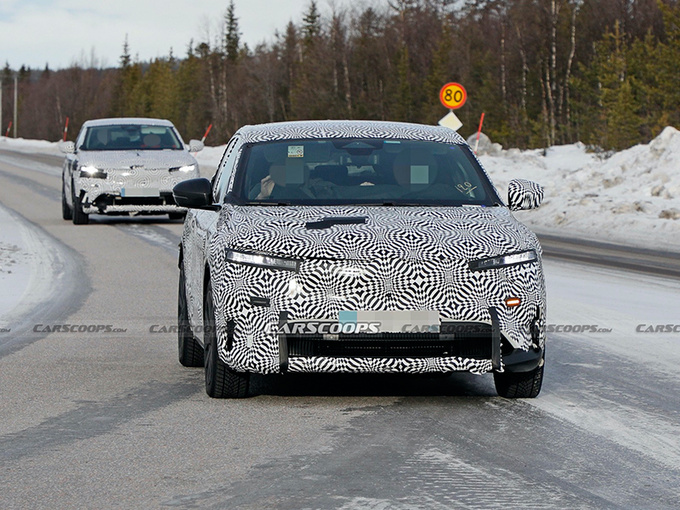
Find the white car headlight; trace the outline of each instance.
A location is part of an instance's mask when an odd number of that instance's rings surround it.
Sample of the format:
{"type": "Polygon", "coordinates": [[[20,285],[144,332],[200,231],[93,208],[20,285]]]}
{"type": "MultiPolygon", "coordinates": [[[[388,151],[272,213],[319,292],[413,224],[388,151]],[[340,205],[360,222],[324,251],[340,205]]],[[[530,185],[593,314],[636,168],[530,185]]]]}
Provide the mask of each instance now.
{"type": "Polygon", "coordinates": [[[172,172],[178,171],[184,173],[188,173],[196,171],[198,165],[194,164],[190,164],[192,165],[186,165],[179,167],[173,167],[168,170],[172,172]]]}
{"type": "Polygon", "coordinates": [[[107,173],[102,171],[96,167],[91,165],[84,165],[80,167],[80,172],[79,176],[82,178],[101,178],[105,179],[107,177],[107,173]]]}
{"type": "Polygon", "coordinates": [[[473,260],[469,262],[469,266],[470,270],[474,271],[498,268],[534,262],[538,258],[535,250],[529,250],[527,251],[497,256],[488,258],[473,260]]]}
{"type": "Polygon", "coordinates": [[[292,271],[298,272],[299,262],[296,260],[270,256],[257,254],[240,252],[231,250],[227,250],[226,259],[234,263],[277,269],[292,271]]]}

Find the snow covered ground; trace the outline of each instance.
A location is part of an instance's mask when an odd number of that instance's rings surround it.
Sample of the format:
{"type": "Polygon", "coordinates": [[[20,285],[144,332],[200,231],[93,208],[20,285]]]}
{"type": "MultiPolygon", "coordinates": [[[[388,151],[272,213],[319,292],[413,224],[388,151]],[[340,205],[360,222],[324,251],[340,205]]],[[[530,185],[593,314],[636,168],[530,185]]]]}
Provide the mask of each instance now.
{"type": "Polygon", "coordinates": [[[607,157],[589,151],[580,143],[534,150],[521,151],[517,149],[501,150],[500,146],[488,142],[480,144],[480,159],[501,193],[505,195],[508,182],[515,178],[526,178],[542,184],[545,189],[545,197],[542,207],[533,211],[520,212],[515,215],[537,232],[607,241],[625,245],[662,249],[680,253],[680,131],[668,126],[652,143],[638,145],[607,157]]]}
{"type": "Polygon", "coordinates": [[[0,294],[0,328],[5,327],[1,318],[14,307],[27,289],[31,274],[31,266],[32,258],[27,249],[27,243],[25,239],[25,230],[16,221],[9,211],[0,204],[0,285],[3,290],[0,294]]]}
{"type": "Polygon", "coordinates": [[[0,333],[7,333],[11,325],[21,323],[24,316],[36,308],[41,308],[47,317],[55,305],[60,303],[64,293],[59,290],[64,288],[67,275],[77,263],[73,260],[73,256],[60,247],[51,236],[46,236],[40,228],[0,204],[0,333]]]}

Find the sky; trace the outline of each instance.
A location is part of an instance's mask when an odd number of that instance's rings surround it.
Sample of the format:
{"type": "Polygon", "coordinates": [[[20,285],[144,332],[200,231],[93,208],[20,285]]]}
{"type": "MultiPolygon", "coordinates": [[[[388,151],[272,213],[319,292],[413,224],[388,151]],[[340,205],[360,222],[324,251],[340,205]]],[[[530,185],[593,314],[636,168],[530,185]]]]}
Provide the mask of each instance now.
{"type": "MultiPolygon", "coordinates": [[[[175,56],[183,57],[190,42],[214,41],[230,0],[107,0],[0,0],[0,67],[7,62],[14,70],[25,64],[33,69],[43,69],[47,63],[51,69],[65,68],[77,63],[83,66],[106,67],[117,67],[125,39],[127,35],[131,55],[145,61],[169,55],[171,47],[175,56]]],[[[275,31],[283,32],[289,21],[299,24],[311,0],[234,0],[242,40],[252,48],[261,41],[273,42],[275,31]]],[[[316,0],[321,13],[330,13],[330,0],[316,0]]],[[[336,0],[335,5],[342,5],[342,0],[336,0]]]]}

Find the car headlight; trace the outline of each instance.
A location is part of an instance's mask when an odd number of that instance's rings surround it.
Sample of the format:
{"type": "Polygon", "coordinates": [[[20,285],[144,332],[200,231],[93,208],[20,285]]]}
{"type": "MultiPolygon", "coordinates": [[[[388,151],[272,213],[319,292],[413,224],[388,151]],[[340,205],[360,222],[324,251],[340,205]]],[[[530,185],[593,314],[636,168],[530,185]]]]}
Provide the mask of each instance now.
{"type": "Polygon", "coordinates": [[[79,176],[82,178],[100,178],[104,179],[107,178],[107,173],[102,171],[94,166],[89,165],[85,165],[80,167],[80,172],[79,176]]]}
{"type": "Polygon", "coordinates": [[[187,173],[195,171],[197,166],[194,164],[190,164],[192,165],[187,165],[179,167],[173,167],[168,170],[172,172],[178,171],[183,173],[187,173]]]}
{"type": "Polygon", "coordinates": [[[226,256],[227,260],[231,262],[240,264],[292,271],[297,272],[299,267],[299,262],[296,260],[270,256],[257,254],[240,252],[231,250],[228,250],[226,256]]]}
{"type": "Polygon", "coordinates": [[[469,266],[470,270],[474,271],[498,268],[534,262],[538,258],[535,250],[530,250],[526,251],[487,258],[469,261],[469,266]]]}

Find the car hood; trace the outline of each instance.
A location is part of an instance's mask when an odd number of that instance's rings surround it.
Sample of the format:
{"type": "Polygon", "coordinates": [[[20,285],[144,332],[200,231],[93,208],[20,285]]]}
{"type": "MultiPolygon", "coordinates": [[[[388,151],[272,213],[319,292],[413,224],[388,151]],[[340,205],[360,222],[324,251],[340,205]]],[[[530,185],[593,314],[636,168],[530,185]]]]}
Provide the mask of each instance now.
{"type": "Polygon", "coordinates": [[[222,210],[213,247],[223,247],[287,257],[341,260],[369,260],[377,258],[394,258],[416,260],[438,260],[452,258],[468,260],[535,248],[540,253],[540,246],[536,237],[527,227],[517,221],[506,207],[432,207],[410,206],[406,207],[380,206],[237,206],[227,205],[222,210]],[[327,217],[348,219],[367,218],[365,223],[333,225],[327,228],[308,228],[308,222],[317,222],[327,217]]]}
{"type": "Polygon", "coordinates": [[[124,169],[137,168],[160,169],[178,167],[188,165],[196,164],[195,158],[187,152],[182,150],[126,150],[122,151],[80,151],[78,154],[79,164],[83,166],[90,165],[103,169],[124,169]]]}

